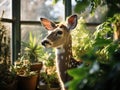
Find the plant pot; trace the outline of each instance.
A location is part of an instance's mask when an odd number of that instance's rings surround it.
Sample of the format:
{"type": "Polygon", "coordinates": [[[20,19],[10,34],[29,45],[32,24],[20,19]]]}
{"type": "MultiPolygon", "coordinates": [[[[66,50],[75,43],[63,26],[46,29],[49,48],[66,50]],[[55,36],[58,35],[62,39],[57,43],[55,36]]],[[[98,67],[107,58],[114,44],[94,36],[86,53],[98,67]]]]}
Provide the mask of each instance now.
{"type": "Polygon", "coordinates": [[[38,71],[38,74],[42,68],[43,65],[42,62],[38,62],[40,63],[32,63],[30,67],[30,70],[33,71],[38,71]]]}
{"type": "Polygon", "coordinates": [[[37,83],[38,75],[36,74],[37,75],[25,76],[18,76],[18,90],[36,90],[37,83]]]}
{"type": "Polygon", "coordinates": [[[0,90],[17,90],[17,80],[14,80],[12,83],[4,86],[0,86],[0,90]]]}
{"type": "Polygon", "coordinates": [[[37,71],[38,75],[37,80],[37,86],[39,83],[40,71],[42,69],[43,63],[41,62],[37,63],[33,63],[30,67],[30,70],[33,71],[37,71]]]}

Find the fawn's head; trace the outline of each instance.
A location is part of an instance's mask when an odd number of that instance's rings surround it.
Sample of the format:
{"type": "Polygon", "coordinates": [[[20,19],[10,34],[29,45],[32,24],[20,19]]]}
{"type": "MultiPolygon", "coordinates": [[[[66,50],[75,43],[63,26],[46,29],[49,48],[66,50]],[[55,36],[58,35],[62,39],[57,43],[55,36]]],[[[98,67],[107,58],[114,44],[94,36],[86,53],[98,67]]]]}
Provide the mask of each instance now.
{"type": "Polygon", "coordinates": [[[45,37],[46,38],[42,40],[42,45],[48,48],[49,47],[56,47],[57,48],[65,44],[69,39],[67,38],[71,37],[70,32],[70,30],[74,29],[76,27],[77,23],[77,15],[73,15],[71,16],[66,20],[66,24],[62,24],[58,25],[51,21],[45,18],[41,18],[41,22],[44,27],[49,31],[49,34],[45,37]]]}

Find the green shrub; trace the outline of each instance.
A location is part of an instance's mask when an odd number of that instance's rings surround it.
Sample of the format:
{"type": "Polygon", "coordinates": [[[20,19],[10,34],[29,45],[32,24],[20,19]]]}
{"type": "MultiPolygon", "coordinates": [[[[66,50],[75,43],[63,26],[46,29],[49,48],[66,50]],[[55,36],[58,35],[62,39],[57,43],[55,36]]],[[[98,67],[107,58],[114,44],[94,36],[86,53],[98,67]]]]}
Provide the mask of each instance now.
{"type": "Polygon", "coordinates": [[[83,65],[79,68],[72,69],[68,71],[68,74],[73,77],[73,78],[74,79],[67,83],[69,90],[118,90],[120,89],[119,84],[120,84],[120,80],[119,76],[120,74],[119,70],[120,66],[120,52],[119,37],[118,40],[116,40],[114,38],[114,32],[116,29],[118,24],[118,22],[120,26],[120,15],[118,14],[111,18],[110,18],[105,22],[104,22],[97,27],[95,32],[91,35],[91,33],[81,28],[80,29],[81,24],[79,21],[78,26],[76,29],[78,33],[73,33],[75,38],[73,38],[74,40],[74,43],[78,43],[73,46],[74,53],[78,56],[75,57],[78,57],[83,60],[83,65]],[[80,38],[78,39],[74,39],[77,38],[80,38]],[[117,26],[112,26],[115,25],[117,26]],[[82,31],[82,35],[81,33],[82,31]]]}

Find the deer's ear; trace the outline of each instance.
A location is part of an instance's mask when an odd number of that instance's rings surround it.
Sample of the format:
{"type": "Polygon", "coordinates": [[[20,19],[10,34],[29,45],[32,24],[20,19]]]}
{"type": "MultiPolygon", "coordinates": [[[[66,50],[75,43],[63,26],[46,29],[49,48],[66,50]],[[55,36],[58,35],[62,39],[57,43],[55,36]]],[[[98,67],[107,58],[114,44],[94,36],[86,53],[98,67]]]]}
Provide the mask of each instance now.
{"type": "Polygon", "coordinates": [[[77,24],[77,15],[74,15],[70,16],[67,20],[67,26],[69,30],[70,28],[70,30],[75,28],[77,24]]]}
{"type": "Polygon", "coordinates": [[[56,28],[56,24],[45,18],[40,18],[41,22],[42,25],[48,30],[54,30],[56,28]]]}

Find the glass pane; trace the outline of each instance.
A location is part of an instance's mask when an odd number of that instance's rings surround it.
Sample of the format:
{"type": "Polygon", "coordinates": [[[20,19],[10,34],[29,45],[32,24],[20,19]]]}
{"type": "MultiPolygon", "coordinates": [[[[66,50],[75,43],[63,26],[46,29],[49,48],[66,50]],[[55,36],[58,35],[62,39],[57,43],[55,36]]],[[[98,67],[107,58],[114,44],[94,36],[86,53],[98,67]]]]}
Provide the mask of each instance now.
{"type": "MultiPolygon", "coordinates": [[[[43,30],[45,29],[41,26],[39,25],[22,25],[21,28],[21,41],[27,43],[29,43],[30,41],[30,32],[32,35],[32,39],[36,38],[36,39],[35,43],[36,42],[39,44],[37,45],[41,45],[41,41],[44,36],[45,38],[46,33],[47,35],[47,30],[43,30]]],[[[22,43],[21,48],[21,52],[24,53],[26,53],[24,51],[25,47],[22,43]]],[[[34,42],[34,41],[32,42],[33,44],[34,42]]]]}
{"type": "Polygon", "coordinates": [[[33,35],[37,38],[37,40],[41,41],[42,37],[44,37],[45,33],[46,35],[46,30],[44,30],[44,28],[42,26],[38,25],[22,25],[21,28],[21,41],[26,42],[28,42],[29,38],[30,31],[32,34],[33,35]]]}
{"type": "Polygon", "coordinates": [[[12,13],[11,0],[0,0],[0,17],[2,14],[3,9],[5,12],[3,18],[10,18],[11,20],[12,16],[12,13]]]}
{"type": "Polygon", "coordinates": [[[41,16],[42,17],[46,17],[46,18],[58,21],[63,20],[64,16],[64,6],[62,0],[58,0],[60,1],[56,4],[54,5],[52,5],[52,0],[21,0],[21,19],[24,20],[38,20],[39,22],[41,16]]]}

